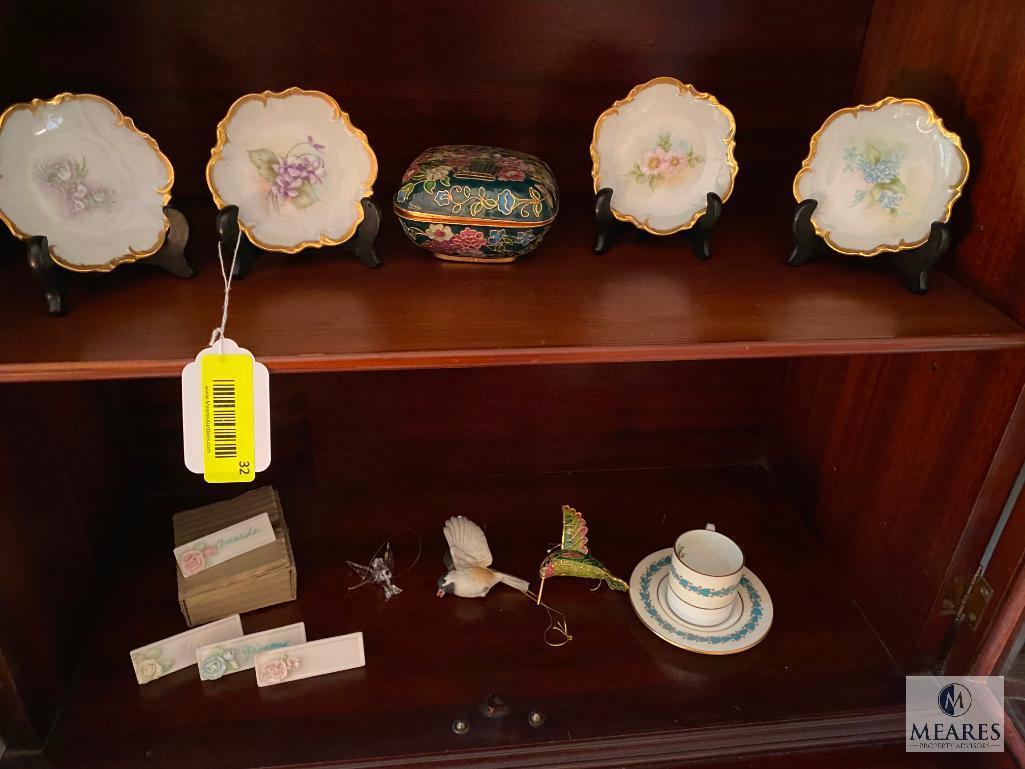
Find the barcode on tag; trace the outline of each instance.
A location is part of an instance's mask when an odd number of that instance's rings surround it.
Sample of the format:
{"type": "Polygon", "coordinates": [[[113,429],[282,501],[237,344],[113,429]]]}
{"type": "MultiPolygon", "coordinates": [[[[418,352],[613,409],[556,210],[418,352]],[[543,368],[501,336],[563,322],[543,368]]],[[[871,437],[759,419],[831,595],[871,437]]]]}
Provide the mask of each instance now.
{"type": "Polygon", "coordinates": [[[201,358],[202,422],[204,465],[204,478],[209,482],[247,482],[253,480],[255,473],[255,452],[253,398],[253,360],[249,355],[231,354],[227,355],[211,354],[201,358]]]}
{"type": "Polygon", "coordinates": [[[237,454],[237,440],[236,387],[234,380],[230,379],[214,379],[211,387],[212,391],[213,443],[215,458],[235,458],[237,454]]]}

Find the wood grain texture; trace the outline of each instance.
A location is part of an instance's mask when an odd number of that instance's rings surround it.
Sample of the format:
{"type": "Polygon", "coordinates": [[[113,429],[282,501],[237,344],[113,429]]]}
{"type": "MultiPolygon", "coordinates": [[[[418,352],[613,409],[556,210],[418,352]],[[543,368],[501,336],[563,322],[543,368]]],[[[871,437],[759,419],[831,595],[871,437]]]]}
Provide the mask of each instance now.
{"type": "MultiPolygon", "coordinates": [[[[85,76],[50,58],[25,72],[0,72],[0,96],[10,101],[74,88],[102,92],[155,134],[178,168],[176,195],[192,222],[191,257],[201,274],[183,282],[135,264],[105,276],[71,276],[71,318],[47,319],[13,240],[5,241],[12,258],[0,273],[0,320],[19,325],[20,333],[0,339],[0,379],[85,379],[175,375],[208,338],[220,304],[220,281],[214,261],[213,210],[201,181],[217,121],[235,98],[248,90],[302,84],[332,92],[371,139],[380,160],[379,199],[387,201],[408,161],[426,145],[449,141],[491,141],[537,152],[551,161],[564,190],[563,212],[543,248],[522,263],[493,269],[439,263],[407,243],[392,215],[386,215],[379,251],[385,266],[370,272],[336,251],[262,260],[254,275],[236,290],[230,329],[276,371],[298,371],[711,358],[974,348],[1023,343],[1020,329],[940,276],[929,297],[909,297],[883,263],[841,258],[793,271],[781,265],[789,244],[790,180],[813,129],[849,95],[870,3],[848,0],[820,10],[799,2],[774,3],[771,9],[751,0],[702,5],[656,0],[631,4],[628,24],[615,4],[521,2],[500,10],[484,5],[445,11],[437,3],[360,5],[357,25],[339,3],[306,3],[302,19],[281,20],[281,4],[259,0],[241,8],[222,2],[146,7],[121,4],[51,13],[47,4],[11,7],[9,29],[34,28],[45,20],[52,47],[73,39],[80,59],[105,63],[85,76]],[[713,261],[698,264],[680,238],[628,238],[603,259],[591,255],[589,140],[595,116],[631,87],[658,74],[676,74],[716,93],[736,114],[742,176],[715,238],[713,261]],[[297,44],[276,29],[311,20],[332,30],[297,44]],[[427,30],[441,30],[457,47],[426,42],[427,30]],[[224,28],[247,45],[222,45],[224,28]],[[156,46],[165,55],[138,60],[139,52],[156,46]],[[616,68],[595,67],[596,60],[615,60],[616,68]]],[[[15,59],[31,37],[14,34],[6,47],[15,59]]]]}
{"type": "MultiPolygon", "coordinates": [[[[947,265],[958,279],[1019,321],[1024,320],[1020,254],[1022,155],[1021,10],[1008,0],[971,4],[877,1],[857,0],[826,4],[754,2],[523,3],[442,7],[442,3],[185,2],[170,5],[6,3],[0,39],[9,58],[33,66],[0,68],[2,103],[71,90],[100,92],[154,134],[177,168],[175,198],[191,219],[197,279],[183,283],[138,264],[105,276],[71,276],[71,317],[46,319],[15,240],[0,235],[0,318],[12,332],[0,338],[0,379],[15,380],[165,378],[155,382],[4,389],[0,521],[0,638],[14,681],[26,681],[24,717],[45,732],[81,651],[85,659],[48,757],[59,765],[240,767],[338,759],[414,764],[427,758],[452,765],[618,765],[894,739],[902,681],[883,644],[914,669],[938,652],[934,608],[946,581],[977,553],[1013,459],[994,461],[1024,376],[1021,352],[975,352],[1023,345],[1022,328],[942,274],[927,297],[907,295],[884,262],[831,257],[798,270],[786,269],[790,180],[821,120],[856,92],[867,101],[900,89],[930,101],[965,139],[974,167],[968,198],[954,213],[959,252],[947,265]],[[241,93],[293,84],[331,92],[369,136],[382,164],[377,198],[386,203],[409,159],[431,143],[482,140],[535,152],[551,162],[562,185],[564,210],[547,243],[520,264],[489,269],[440,264],[408,244],[388,213],[379,247],[385,266],[373,273],[335,251],[263,259],[237,291],[229,332],[279,372],[494,366],[490,369],[275,377],[275,463],[267,477],[299,487],[345,479],[355,485],[286,498],[301,573],[299,604],[253,614],[254,627],[306,618],[314,635],[363,628],[371,666],[336,683],[326,679],[262,693],[238,676],[206,686],[181,675],[140,689],[131,681],[123,638],[136,633],[143,642],[182,629],[165,560],[171,505],[151,507],[101,616],[110,622],[82,641],[108,551],[116,498],[145,488],[188,493],[202,484],[181,471],[175,375],[208,339],[220,306],[210,203],[201,177],[218,119],[241,93]],[[459,511],[492,523],[498,557],[528,576],[550,539],[548,509],[569,500],[584,509],[612,564],[622,571],[669,536],[668,525],[700,525],[710,514],[737,533],[777,600],[777,626],[762,646],[729,661],[680,654],[647,635],[619,596],[567,581],[545,589],[572,612],[575,645],[554,653],[539,643],[544,620],[515,594],[463,605],[433,601],[441,518],[459,511]],[[718,95],[737,115],[741,174],[706,264],[695,261],[681,240],[628,235],[604,258],[590,255],[588,144],[595,116],[635,84],[661,74],[676,75],[718,95]],[[398,603],[383,606],[366,590],[344,598],[345,556],[362,554],[405,520],[421,528],[428,549],[398,603]],[[703,447],[714,462],[759,459],[769,422],[781,407],[783,467],[817,543],[761,471],[568,472],[693,462],[703,447]],[[541,703],[550,719],[544,731],[513,721],[482,724],[460,743],[448,724],[499,686],[521,707],[541,703]],[[719,358],[878,354],[918,354],[795,360],[784,406],[777,406],[782,361],[710,362],[719,358]],[[537,367],[530,364],[703,360],[687,365],[537,367]],[[31,30],[46,28],[47,51],[75,50],[75,57],[41,55],[31,30]],[[119,487],[119,461],[139,474],[134,486],[119,487]],[[809,612],[808,583],[830,611],[809,612]]],[[[204,502],[234,490],[204,490],[204,502]]]]}
{"type": "MultiPolygon", "coordinates": [[[[15,682],[13,674],[1,650],[0,652],[0,738],[7,752],[25,749],[34,749],[42,744],[41,735],[26,708],[26,701],[15,682]]],[[[4,753],[0,753],[1,760],[4,753]]]]}
{"type": "Polygon", "coordinates": [[[993,592],[990,603],[976,630],[963,620],[954,627],[952,637],[942,639],[948,652],[943,669],[952,674],[998,674],[1012,647],[1025,611],[1025,582],[1021,578],[1022,552],[1025,547],[1025,505],[1012,497],[1016,480],[1022,469],[1022,458],[1025,454],[1025,389],[1019,396],[982,488],[975,503],[972,517],[952,562],[941,594],[937,599],[922,645],[939,642],[941,628],[947,632],[949,621],[943,621],[943,597],[952,593],[954,576],[964,577],[975,573],[992,538],[998,536],[996,528],[1007,504],[1012,505],[1011,512],[994,551],[984,568],[984,576],[993,592]]]}
{"type": "MultiPolygon", "coordinates": [[[[969,5],[946,1],[897,3],[887,0],[875,4],[859,71],[858,90],[867,100],[891,91],[911,93],[932,103],[952,129],[960,133],[973,166],[966,197],[953,218],[958,247],[950,266],[955,277],[1014,318],[1025,318],[1025,275],[1023,271],[1025,212],[1018,203],[1025,194],[1025,170],[1020,163],[1007,160],[1025,155],[1025,63],[1020,54],[1025,26],[1025,6],[1011,0],[992,0],[969,5]]],[[[996,594],[978,632],[963,624],[958,630],[947,664],[948,670],[993,670],[1000,666],[1019,626],[1023,607],[1021,548],[1025,537],[1022,503],[1018,503],[985,574],[996,594]]],[[[1010,425],[1003,474],[1013,477],[1025,458],[1025,427],[1019,421],[1010,425]]],[[[979,558],[993,525],[966,532],[967,545],[979,558]]],[[[989,508],[1002,506],[1011,482],[1005,481],[989,508]]]]}
{"type": "MultiPolygon", "coordinates": [[[[977,629],[973,629],[963,621],[953,637],[946,668],[956,671],[965,670],[974,675],[1013,675],[1005,668],[1015,661],[1009,656],[1020,648],[1021,635],[1025,626],[1025,495],[1019,495],[1016,500],[1003,498],[1000,503],[1012,502],[1012,510],[984,572],[984,576],[994,593],[977,629]]],[[[1008,442],[1007,453],[1015,460],[1024,454],[1025,431],[1021,422],[1025,419],[1025,395],[1019,401],[1008,427],[1008,442]]],[[[1020,461],[1014,461],[1011,470],[1020,471],[1020,461]]],[[[1018,735],[1018,748],[1023,744],[1018,735]]]]}
{"type": "MultiPolygon", "coordinates": [[[[947,388],[963,395],[956,403],[941,395],[949,410],[934,407],[936,377],[923,365],[931,356],[901,362],[865,361],[846,371],[846,364],[811,360],[798,365],[802,391],[785,417],[801,420],[805,437],[794,440],[820,486],[799,481],[810,498],[807,509],[825,514],[815,519],[826,539],[839,542],[839,551],[874,563],[886,559],[891,552],[878,546],[902,530],[912,547],[900,557],[923,587],[925,574],[947,574],[924,595],[903,594],[897,605],[911,608],[907,616],[882,604],[869,610],[888,640],[896,639],[895,654],[917,666],[930,664],[951,626],[949,617],[941,614],[942,601],[953,577],[973,574],[1025,454],[1021,419],[1006,425],[1025,378],[1018,356],[958,356],[947,388]],[[888,423],[875,421],[881,408],[916,419],[920,427],[913,431],[888,430],[888,423]],[[862,443],[871,436],[873,455],[888,457],[885,467],[866,472],[862,443]],[[913,513],[919,532],[891,525],[898,506],[913,513]],[[864,397],[830,398],[829,392],[855,394],[867,389],[887,405],[870,405],[864,397]],[[816,392],[817,427],[802,411],[801,400],[816,392]],[[845,447],[828,433],[846,423],[855,441],[845,447]],[[857,510],[860,532],[834,512],[857,510]],[[887,495],[862,504],[853,500],[877,493],[887,495]],[[948,467],[926,486],[920,480],[948,467]],[[905,625],[922,621],[919,631],[905,625]]],[[[1020,163],[1007,161],[1025,153],[1025,69],[1020,54],[1025,7],[1011,0],[988,0],[976,3],[877,0],[872,7],[852,102],[866,104],[888,95],[924,98],[962,139],[973,167],[965,195],[953,212],[954,248],[944,265],[958,280],[1016,319],[1025,316],[1021,247],[1025,213],[1014,202],[1022,197],[1025,175],[1020,163]]],[[[965,672],[986,635],[969,633],[958,640],[950,671],[965,672]]],[[[857,578],[866,582],[862,600],[886,582],[870,576],[872,569],[861,569],[857,578]]],[[[994,577],[1001,592],[1011,584],[1006,564],[994,561],[994,577]]],[[[1016,559],[1013,537],[1007,558],[1016,559]]]]}
{"type": "MultiPolygon", "coordinates": [[[[824,765],[836,769],[1006,769],[1017,769],[1018,765],[1010,753],[945,755],[906,753],[902,743],[862,747],[857,741],[828,751],[802,750],[797,736],[790,745],[780,742],[774,743],[772,755],[750,755],[734,758],[695,758],[693,751],[685,759],[687,769],[821,769],[824,765]]],[[[622,741],[616,744],[579,743],[572,751],[560,746],[521,749],[515,753],[516,766],[549,769],[569,769],[577,767],[591,767],[605,769],[628,766],[644,769],[676,769],[681,766],[679,754],[666,750],[664,742],[651,738],[644,746],[650,754],[638,759],[637,742],[630,746],[635,750],[632,756],[622,749],[622,741]]],[[[511,756],[507,754],[496,757],[470,751],[462,751],[445,757],[432,757],[431,764],[449,769],[508,769],[511,756]]],[[[37,753],[9,757],[0,762],[1,769],[56,769],[57,765],[44,755],[37,753]]],[[[366,769],[421,767],[429,760],[419,755],[406,761],[371,761],[366,769]]],[[[696,734],[694,739],[703,739],[707,753],[712,756],[716,734],[696,734]]],[[[837,718],[832,726],[839,732],[845,726],[865,726],[866,718],[859,724],[852,719],[844,724],[837,718]]],[[[751,736],[756,739],[772,736],[757,728],[751,730],[751,736]]],[[[1008,729],[1008,741],[1014,732],[1008,729]]],[[[821,729],[822,723],[813,725],[821,729]]]]}
{"type": "Polygon", "coordinates": [[[1025,196],[1025,166],[1016,159],[1025,156],[1025,59],[1020,55],[1025,36],[1025,5],[1015,0],[984,0],[965,4],[956,0],[878,0],[874,5],[863,48],[855,97],[865,104],[888,95],[917,97],[931,103],[948,127],[960,135],[972,166],[965,197],[957,206],[953,217],[955,252],[947,264],[956,278],[1018,320],[1025,319],[1025,212],[1020,202],[1025,196]]]}
{"type": "MultiPolygon", "coordinates": [[[[397,477],[446,479],[477,476],[690,465],[764,462],[786,368],[785,361],[756,360],[649,364],[491,368],[456,371],[380,372],[279,376],[271,377],[272,465],[259,479],[282,486],[383,481],[397,477]]],[[[119,382],[117,410],[140,415],[125,434],[124,456],[140,486],[152,492],[202,491],[207,485],[183,466],[180,432],[180,385],[173,380],[119,382]]]]}
{"type": "MultiPolygon", "coordinates": [[[[394,220],[388,223],[379,250],[385,265],[374,271],[334,252],[267,258],[233,289],[228,334],[257,355],[273,371],[282,372],[726,358],[1025,346],[1023,329],[945,277],[938,275],[928,296],[909,294],[882,261],[829,259],[794,270],[783,263],[787,240],[786,209],[777,205],[778,217],[756,225],[727,213],[710,262],[696,261],[681,240],[633,235],[602,258],[590,252],[591,224],[581,216],[560,222],[536,253],[517,264],[481,266],[440,262],[407,242],[394,220]]],[[[120,378],[177,375],[207,342],[219,315],[223,286],[215,267],[186,282],[135,264],[109,275],[74,276],[71,316],[55,319],[42,314],[39,295],[22,263],[15,260],[0,268],[0,319],[19,332],[0,337],[0,380],[120,378]]],[[[211,246],[211,234],[199,232],[195,240],[211,246]]]]}
{"type": "MultiPolygon", "coordinates": [[[[603,760],[600,744],[623,764],[652,758],[652,745],[676,759],[714,749],[724,755],[790,741],[802,745],[899,738],[903,679],[863,616],[833,579],[790,507],[762,468],[550,474],[422,484],[404,482],[280,491],[299,566],[299,600],[244,616],[247,632],[303,620],[312,639],[362,629],[369,663],[364,669],[265,690],[254,688],[250,673],[202,683],[190,669],[145,686],[136,685],[124,649],[182,630],[174,595],[174,568],[162,557],[170,537],[169,511],[201,500],[151,508],[84,653],[78,676],[48,750],[59,766],[135,767],[143,757],[151,768],[201,764],[206,769],[326,762],[423,761],[442,751],[472,750],[477,766],[528,764],[538,748],[570,751],[582,765],[603,760]],[[574,642],[552,650],[541,641],[548,617],[513,590],[497,590],[483,600],[434,598],[443,545],[440,526],[445,517],[462,512],[486,526],[497,567],[528,578],[535,575],[549,541],[559,536],[561,503],[572,503],[587,516],[593,548],[615,572],[627,577],[637,560],[673,540],[678,533],[712,519],[744,547],[748,562],[770,589],[776,614],[771,632],[758,646],[740,655],[724,657],[690,654],[663,643],[637,622],[625,593],[593,592],[584,580],[556,579],[546,584],[545,600],[566,613],[574,642]],[[405,591],[387,604],[374,588],[345,593],[351,577],[344,560],[366,558],[389,533],[404,526],[413,526],[423,539],[423,555],[413,569],[395,580],[405,591]],[[477,707],[491,692],[503,693],[512,705],[510,715],[492,722],[481,717],[477,707]],[[460,738],[449,727],[457,715],[471,718],[471,732],[460,738]],[[525,716],[532,707],[546,713],[545,727],[532,730],[525,716]],[[210,751],[209,736],[215,722],[219,751],[210,751]],[[808,611],[809,599],[829,610],[808,611]]],[[[396,539],[397,572],[416,550],[396,539]]]]}
{"type": "Polygon", "coordinates": [[[791,176],[817,123],[850,91],[870,4],[869,0],[841,0],[823,9],[785,0],[768,7],[756,0],[728,0],[713,5],[669,0],[639,0],[627,10],[616,4],[571,0],[553,5],[542,0],[452,5],[436,0],[411,4],[398,0],[365,3],[310,0],[298,11],[273,0],[251,0],[243,6],[226,0],[188,0],[178,5],[114,2],[90,8],[49,1],[29,5],[8,0],[5,4],[4,44],[12,61],[33,59],[33,66],[0,71],[0,100],[5,104],[70,90],[96,92],[114,101],[144,129],[154,135],[176,168],[175,197],[209,199],[203,176],[218,123],[234,100],[248,92],[301,86],[330,92],[368,137],[380,161],[379,198],[389,200],[405,167],[423,148],[442,143],[490,143],[534,152],[550,162],[566,197],[580,203],[591,194],[589,143],[597,115],[638,84],[660,75],[674,75],[716,95],[734,112],[738,125],[738,157],[746,179],[767,175],[779,182],[779,195],[788,197],[791,176]],[[37,57],[28,30],[44,28],[54,50],[73,45],[79,64],[70,67],[63,57],[37,57]]]}
{"type": "MultiPolygon", "coordinates": [[[[943,589],[955,575],[973,574],[1004,499],[993,489],[989,505],[975,507],[1025,380],[1025,357],[1011,353],[952,355],[874,356],[793,362],[781,416],[784,450],[780,461],[801,510],[833,556],[834,565],[898,661],[909,670],[923,669],[933,663],[952,618],[936,617],[943,589]]],[[[1003,467],[1005,485],[1013,480],[1003,467]]]]}
{"type": "Polygon", "coordinates": [[[0,391],[0,487],[0,540],[3,550],[0,559],[0,640],[7,674],[21,701],[21,717],[15,712],[0,724],[5,739],[10,735],[15,749],[44,739],[76,665],[84,631],[90,626],[101,587],[113,564],[105,558],[113,526],[121,510],[122,494],[117,467],[111,462],[113,451],[105,425],[104,393],[96,388],[48,384],[3,387],[0,391]]]}

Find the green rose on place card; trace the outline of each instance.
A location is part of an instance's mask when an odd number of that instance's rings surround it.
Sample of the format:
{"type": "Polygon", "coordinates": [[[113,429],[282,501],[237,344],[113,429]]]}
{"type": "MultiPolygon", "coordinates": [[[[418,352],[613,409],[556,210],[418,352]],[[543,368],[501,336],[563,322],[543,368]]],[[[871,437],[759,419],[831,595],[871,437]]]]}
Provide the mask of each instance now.
{"type": "Polygon", "coordinates": [[[196,664],[196,650],[201,647],[237,638],[242,635],[242,627],[239,615],[235,614],[205,625],[201,625],[179,634],[131,651],[130,655],[137,681],[141,685],[151,682],[166,675],[196,664]]]}

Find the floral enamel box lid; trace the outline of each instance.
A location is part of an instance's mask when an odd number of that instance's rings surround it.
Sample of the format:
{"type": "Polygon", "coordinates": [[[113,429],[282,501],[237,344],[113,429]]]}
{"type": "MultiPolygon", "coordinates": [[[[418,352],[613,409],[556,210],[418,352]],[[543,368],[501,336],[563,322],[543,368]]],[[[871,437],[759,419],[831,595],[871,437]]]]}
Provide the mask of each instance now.
{"type": "Polygon", "coordinates": [[[558,188],[550,168],[539,158],[515,150],[477,145],[448,145],[428,149],[418,156],[403,175],[402,185],[395,195],[394,207],[406,233],[413,241],[441,258],[460,261],[494,262],[510,261],[537,246],[558,212],[558,188]]]}

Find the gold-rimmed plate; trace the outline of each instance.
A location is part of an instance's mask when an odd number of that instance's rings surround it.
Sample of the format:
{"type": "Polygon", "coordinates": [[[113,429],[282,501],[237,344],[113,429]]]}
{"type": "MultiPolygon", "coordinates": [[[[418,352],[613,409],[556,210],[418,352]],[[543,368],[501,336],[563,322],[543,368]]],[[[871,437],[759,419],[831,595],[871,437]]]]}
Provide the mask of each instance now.
{"type": "Polygon", "coordinates": [[[305,248],[341,244],[354,234],[363,217],[362,198],[370,196],[377,173],[377,159],[363,132],[356,128],[334,99],[324,93],[294,87],[282,92],[265,92],[243,96],[235,102],[217,128],[217,140],[205,173],[216,206],[237,205],[239,225],[253,243],[266,251],[295,253],[305,248]]]}
{"type": "Polygon", "coordinates": [[[725,202],[732,192],[738,168],[734,155],[736,126],[732,113],[713,96],[670,77],[659,77],[633,88],[627,96],[602,113],[595,125],[590,150],[595,193],[604,188],[612,188],[611,209],[615,217],[656,235],[667,235],[692,227],[707,209],[707,195],[714,192],[725,202]]]}
{"type": "Polygon", "coordinates": [[[150,136],[142,132],[111,102],[97,95],[62,93],[52,99],[13,104],[0,117],[0,216],[15,236],[25,240],[34,236],[46,236],[52,260],[69,270],[108,272],[119,264],[151,256],[163,245],[169,225],[162,208],[169,202],[174,176],[172,165],[150,136]]]}
{"type": "Polygon", "coordinates": [[[927,241],[933,221],[947,222],[954,204],[961,194],[970,166],[959,137],[945,128],[942,121],[928,104],[919,100],[888,97],[876,103],[845,108],[833,113],[811,139],[809,153],[795,178],[792,189],[798,202],[813,198],[817,204],[811,220],[817,234],[837,252],[867,256],[916,247],[927,241]]]}

